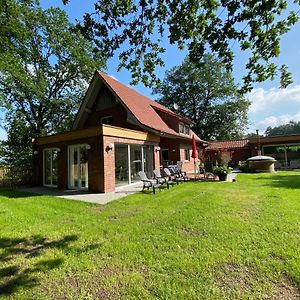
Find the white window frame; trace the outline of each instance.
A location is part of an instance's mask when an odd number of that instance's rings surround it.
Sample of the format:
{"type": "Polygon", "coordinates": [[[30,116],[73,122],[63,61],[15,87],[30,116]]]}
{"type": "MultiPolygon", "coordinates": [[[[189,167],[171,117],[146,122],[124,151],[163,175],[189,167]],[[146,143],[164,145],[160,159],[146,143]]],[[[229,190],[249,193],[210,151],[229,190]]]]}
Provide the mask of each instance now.
{"type": "MultiPolygon", "coordinates": [[[[134,146],[137,145],[141,147],[142,170],[140,170],[144,172],[145,170],[144,146],[153,146],[153,150],[154,152],[154,146],[150,144],[141,145],[139,144],[117,143],[115,144],[120,144],[127,145],[127,149],[128,165],[128,184],[125,184],[116,188],[116,189],[121,188],[122,188],[125,186],[134,185],[138,183],[136,182],[132,183],[131,176],[131,161],[130,152],[131,148],[130,147],[134,145],[134,146]]],[[[155,159],[155,154],[153,153],[153,164],[155,159]]]]}
{"type": "MultiPolygon", "coordinates": [[[[48,187],[56,187],[57,189],[58,185],[56,184],[57,185],[53,184],[46,184],[45,181],[45,152],[48,151],[52,151],[56,150],[59,154],[60,150],[60,149],[56,147],[51,147],[53,148],[47,148],[43,149],[43,186],[48,187]]],[[[53,162],[51,158],[50,168],[51,170],[51,182],[53,181],[52,174],[52,168],[53,170],[52,166],[53,162]]],[[[57,168],[58,170],[58,167],[57,168]]]]}
{"type": "Polygon", "coordinates": [[[87,173],[86,176],[87,187],[75,187],[71,186],[71,181],[70,158],[70,149],[76,147],[86,147],[88,149],[89,145],[85,143],[83,144],[79,144],[69,145],[68,148],[68,153],[67,158],[68,164],[68,187],[69,189],[84,190],[88,190],[89,186],[88,181],[89,178],[88,177],[89,161],[88,164],[88,165],[86,173],[87,173]]]}
{"type": "Polygon", "coordinates": [[[191,157],[190,156],[191,152],[190,154],[190,149],[189,148],[185,148],[184,151],[184,160],[185,162],[189,162],[191,157]],[[186,159],[187,156],[185,155],[188,154],[188,159],[186,159]]]}
{"type": "Polygon", "coordinates": [[[190,126],[187,124],[183,122],[179,122],[179,133],[183,135],[189,136],[190,134],[190,126]]]}

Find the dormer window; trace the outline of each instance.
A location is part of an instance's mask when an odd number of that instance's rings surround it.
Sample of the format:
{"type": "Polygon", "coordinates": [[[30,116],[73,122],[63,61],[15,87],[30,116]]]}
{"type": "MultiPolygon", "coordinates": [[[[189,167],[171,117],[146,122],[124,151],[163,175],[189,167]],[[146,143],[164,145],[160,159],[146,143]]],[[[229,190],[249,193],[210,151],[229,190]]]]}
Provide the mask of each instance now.
{"type": "Polygon", "coordinates": [[[101,124],[112,125],[113,121],[113,120],[112,116],[109,116],[101,118],[100,123],[101,124]]]}
{"type": "Polygon", "coordinates": [[[182,122],[179,122],[179,133],[182,134],[186,135],[190,135],[190,127],[189,125],[182,122]]]}

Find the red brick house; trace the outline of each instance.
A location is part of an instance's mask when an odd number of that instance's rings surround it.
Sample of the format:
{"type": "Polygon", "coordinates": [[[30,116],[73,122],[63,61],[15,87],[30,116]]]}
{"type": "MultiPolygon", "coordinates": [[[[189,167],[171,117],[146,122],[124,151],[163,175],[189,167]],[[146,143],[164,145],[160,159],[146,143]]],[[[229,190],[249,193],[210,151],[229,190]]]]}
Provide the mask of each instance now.
{"type": "Polygon", "coordinates": [[[205,149],[205,156],[207,160],[215,164],[218,156],[221,153],[227,156],[228,160],[235,166],[237,166],[239,161],[245,161],[247,158],[261,154],[274,157],[277,161],[274,167],[278,169],[283,168],[300,168],[300,134],[291,134],[293,135],[269,136],[261,136],[256,138],[213,142],[205,149]]]}
{"type": "Polygon", "coordinates": [[[250,139],[242,139],[238,140],[219,141],[210,143],[205,150],[205,159],[215,165],[220,157],[221,154],[226,157],[228,162],[230,162],[233,166],[237,166],[239,161],[244,161],[251,156],[250,145],[250,139]]]}
{"type": "Polygon", "coordinates": [[[183,169],[187,171],[193,171],[193,162],[191,158],[191,139],[194,134],[199,150],[205,142],[193,133],[190,127],[192,122],[150,99],[103,73],[96,70],[70,131],[58,134],[36,138],[33,142],[34,164],[34,179],[36,184],[64,189],[84,189],[94,192],[107,192],[114,191],[116,187],[139,181],[138,172],[144,170],[151,178],[153,169],[158,168],[163,165],[174,164],[178,161],[183,161],[183,169]]]}

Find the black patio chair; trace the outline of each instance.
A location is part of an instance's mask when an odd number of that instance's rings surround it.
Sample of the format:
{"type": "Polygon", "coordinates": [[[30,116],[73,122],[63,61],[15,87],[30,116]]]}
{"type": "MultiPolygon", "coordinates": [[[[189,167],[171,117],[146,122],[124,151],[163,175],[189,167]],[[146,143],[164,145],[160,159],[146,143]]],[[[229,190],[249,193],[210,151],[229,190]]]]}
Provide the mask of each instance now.
{"type": "Polygon", "coordinates": [[[173,187],[173,181],[169,178],[161,175],[161,173],[159,169],[155,169],[154,172],[153,170],[154,176],[157,182],[157,184],[163,185],[164,183],[165,185],[166,183],[168,190],[171,184],[173,187]]]}
{"type": "Polygon", "coordinates": [[[189,181],[190,179],[187,175],[185,171],[182,171],[182,167],[183,163],[182,161],[177,161],[177,174],[185,181],[189,181]]]}
{"type": "Polygon", "coordinates": [[[138,174],[140,178],[143,183],[142,193],[145,189],[149,190],[149,188],[152,188],[153,192],[154,195],[155,193],[156,188],[160,188],[161,184],[160,184],[156,182],[154,182],[149,179],[148,178],[145,173],[146,172],[141,171],[139,172],[138,173],[138,174]]]}
{"type": "Polygon", "coordinates": [[[178,186],[179,182],[181,183],[183,182],[183,178],[181,177],[177,174],[172,174],[170,170],[168,168],[164,168],[164,173],[165,173],[168,178],[169,176],[169,180],[175,181],[178,186]]]}

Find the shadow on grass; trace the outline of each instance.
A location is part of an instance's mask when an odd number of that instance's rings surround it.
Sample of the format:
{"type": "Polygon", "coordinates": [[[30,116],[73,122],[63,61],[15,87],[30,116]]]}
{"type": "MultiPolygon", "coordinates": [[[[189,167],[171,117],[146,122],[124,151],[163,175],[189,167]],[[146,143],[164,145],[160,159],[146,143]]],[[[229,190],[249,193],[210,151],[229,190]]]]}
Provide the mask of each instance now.
{"type": "MultiPolygon", "coordinates": [[[[277,174],[272,175],[272,176],[265,185],[268,186],[281,188],[292,189],[300,189],[300,173],[298,174],[285,175],[277,174]]],[[[266,180],[266,178],[264,177],[259,177],[255,179],[258,180],[266,180]]]]}
{"type": "Polygon", "coordinates": [[[47,260],[41,260],[38,262],[30,265],[26,263],[26,267],[24,268],[20,265],[15,264],[14,261],[18,260],[22,256],[28,259],[41,255],[43,250],[54,248],[59,248],[67,250],[69,243],[78,239],[77,235],[69,235],[57,240],[48,242],[46,238],[39,236],[33,236],[29,238],[0,238],[0,248],[1,252],[0,257],[0,266],[5,262],[12,262],[11,266],[0,267],[0,296],[5,295],[7,296],[12,294],[19,288],[31,288],[38,284],[38,280],[34,275],[34,273],[41,272],[46,272],[58,267],[63,264],[63,259],[60,258],[47,260]]]}
{"type": "Polygon", "coordinates": [[[11,198],[22,198],[31,197],[35,197],[39,196],[39,195],[27,192],[19,191],[14,189],[0,188],[0,197],[11,198]]]}

